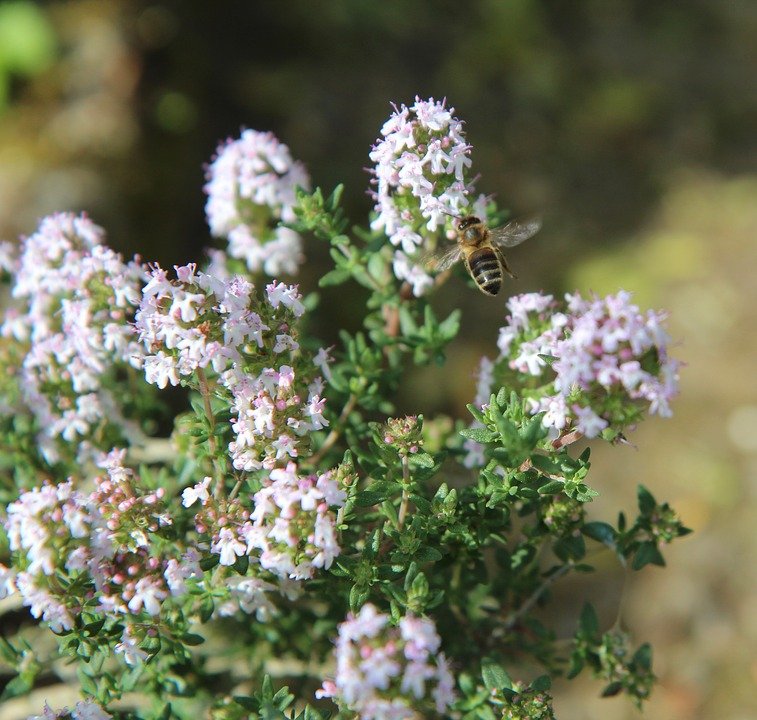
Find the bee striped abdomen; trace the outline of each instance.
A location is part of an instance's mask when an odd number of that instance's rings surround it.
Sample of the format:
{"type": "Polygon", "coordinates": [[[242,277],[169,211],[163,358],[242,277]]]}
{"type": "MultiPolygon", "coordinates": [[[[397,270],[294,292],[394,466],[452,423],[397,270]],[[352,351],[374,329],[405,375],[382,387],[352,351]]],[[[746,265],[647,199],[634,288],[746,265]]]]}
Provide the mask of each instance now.
{"type": "Polygon", "coordinates": [[[499,292],[502,282],[502,268],[498,257],[496,251],[489,247],[485,247],[475,251],[467,259],[470,273],[476,283],[481,291],[489,295],[494,296],[499,292]]]}

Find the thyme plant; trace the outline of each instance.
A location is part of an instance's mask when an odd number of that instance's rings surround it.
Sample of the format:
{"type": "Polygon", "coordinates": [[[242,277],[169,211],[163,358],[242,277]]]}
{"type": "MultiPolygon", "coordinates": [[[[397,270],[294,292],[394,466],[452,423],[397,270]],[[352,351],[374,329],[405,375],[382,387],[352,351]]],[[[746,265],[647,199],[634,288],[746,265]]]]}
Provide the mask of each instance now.
{"type": "Polygon", "coordinates": [[[462,124],[442,102],[418,100],[394,109],[371,153],[375,209],[366,227],[351,227],[340,207],[341,188],[310,191],[307,172],[274,135],[248,130],[222,145],[208,169],[207,212],[211,232],[227,245],[209,252],[209,262],[165,269],[137,258],[128,262],[106,245],[104,231],[85,216],[62,212],[44,219],[17,251],[6,245],[0,255],[12,291],[3,323],[0,419],[3,550],[0,591],[55,635],[55,654],[29,643],[28,624],[0,643],[0,658],[15,674],[1,698],[23,695],[56,675],[61,657],[75,668],[82,699],[71,708],[40,708],[41,718],[363,718],[552,718],[551,677],[590,672],[602,682],[604,695],[623,693],[640,705],[652,689],[651,649],[616,626],[601,627],[591,604],[574,620],[574,637],[558,637],[537,612],[566,575],[593,572],[590,558],[603,549],[632,571],[664,563],[661,547],[687,532],[670,507],[639,487],[637,517],[587,521],[586,508],[599,491],[589,483],[590,450],[573,451],[577,439],[617,443],[648,414],[669,415],[679,364],[669,357],[664,314],[639,310],[625,291],[606,298],[532,293],[491,302],[492,316],[501,318],[497,358],[482,360],[467,420],[398,415],[394,408],[403,373],[410,364],[440,363],[459,332],[460,311],[440,319],[433,308],[434,293],[450,273],[436,274],[423,259],[455,239],[455,218],[473,213],[495,225],[502,217],[490,200],[476,193],[462,124]],[[319,285],[357,284],[368,291],[363,327],[329,348],[307,333],[307,318],[319,312],[317,292],[271,275],[293,274],[314,242],[328,243],[334,264],[319,285]],[[186,406],[173,417],[163,395],[170,385],[185,388],[186,406]],[[174,427],[170,439],[155,435],[168,422],[174,427]]]}

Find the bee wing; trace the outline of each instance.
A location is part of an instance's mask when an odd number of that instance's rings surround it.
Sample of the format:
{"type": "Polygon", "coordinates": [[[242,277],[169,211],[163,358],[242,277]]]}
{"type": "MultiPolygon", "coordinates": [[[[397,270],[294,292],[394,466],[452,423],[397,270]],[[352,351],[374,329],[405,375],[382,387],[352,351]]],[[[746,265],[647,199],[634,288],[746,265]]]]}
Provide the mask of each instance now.
{"type": "Polygon", "coordinates": [[[430,270],[441,272],[449,268],[461,259],[462,253],[458,245],[455,245],[446,250],[440,251],[434,251],[423,257],[423,265],[430,270]]]}
{"type": "Polygon", "coordinates": [[[541,220],[537,218],[522,222],[512,221],[504,226],[490,230],[490,235],[492,243],[501,247],[513,247],[527,240],[537,233],[541,227],[541,220]]]}

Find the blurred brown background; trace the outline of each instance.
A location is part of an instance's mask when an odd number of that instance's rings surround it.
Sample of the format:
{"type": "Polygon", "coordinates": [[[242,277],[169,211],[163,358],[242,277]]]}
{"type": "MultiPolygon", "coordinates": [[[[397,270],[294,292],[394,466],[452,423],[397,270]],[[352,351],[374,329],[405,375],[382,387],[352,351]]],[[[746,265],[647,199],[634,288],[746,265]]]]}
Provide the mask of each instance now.
{"type": "MultiPolygon", "coordinates": [[[[111,246],[168,265],[200,259],[208,238],[204,221],[203,168],[219,141],[245,126],[275,132],[309,168],[315,185],[347,184],[345,203],[353,221],[364,223],[368,209],[367,154],[394,102],[446,96],[465,122],[481,189],[518,214],[540,213],[545,222],[538,237],[509,256],[519,276],[510,292],[631,289],[640,305],[668,308],[676,355],[687,363],[673,419],[652,419],[630,437],[639,449],[596,447],[593,484],[602,494],[593,509],[596,517],[613,521],[619,507],[631,513],[638,481],[669,501],[696,532],[669,549],[667,570],[648,568],[624,582],[622,572],[609,562],[591,589],[610,624],[624,594],[623,617],[639,643],[651,640],[660,683],[644,715],[655,720],[746,720],[757,717],[757,554],[754,541],[757,524],[757,335],[755,329],[757,246],[757,5],[751,1],[473,0],[468,1],[356,0],[253,2],[74,0],[60,3],[0,2],[0,240],[32,232],[41,216],[55,210],[84,210],[108,230],[111,246]]],[[[404,410],[463,414],[473,392],[472,373],[481,354],[493,353],[505,306],[466,287],[458,277],[433,302],[440,313],[462,307],[465,332],[450,350],[447,367],[415,370],[401,403],[404,410]]],[[[560,720],[628,719],[641,717],[624,699],[598,700],[599,685],[583,680],[555,688],[560,720]]],[[[362,310],[359,302],[345,302],[340,292],[325,292],[314,333],[331,342],[339,327],[357,328],[362,310]]],[[[328,263],[327,252],[311,240],[301,286],[311,290],[328,263]]],[[[579,607],[590,588],[578,583],[563,590],[565,607],[579,607]]]]}

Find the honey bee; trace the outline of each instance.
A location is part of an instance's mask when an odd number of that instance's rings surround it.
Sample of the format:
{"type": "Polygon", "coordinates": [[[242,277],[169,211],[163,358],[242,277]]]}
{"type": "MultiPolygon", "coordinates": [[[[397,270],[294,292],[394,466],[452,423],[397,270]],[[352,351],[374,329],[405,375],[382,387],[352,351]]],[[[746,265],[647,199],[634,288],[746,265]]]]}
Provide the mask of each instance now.
{"type": "Polygon", "coordinates": [[[537,233],[542,223],[536,219],[523,222],[512,221],[502,227],[491,229],[477,217],[469,215],[459,218],[456,222],[457,237],[455,246],[432,258],[429,264],[430,268],[440,272],[446,270],[463,258],[467,270],[479,289],[486,295],[495,296],[501,289],[503,273],[507,273],[511,278],[517,278],[509,267],[501,248],[513,247],[525,241],[537,233]]]}

